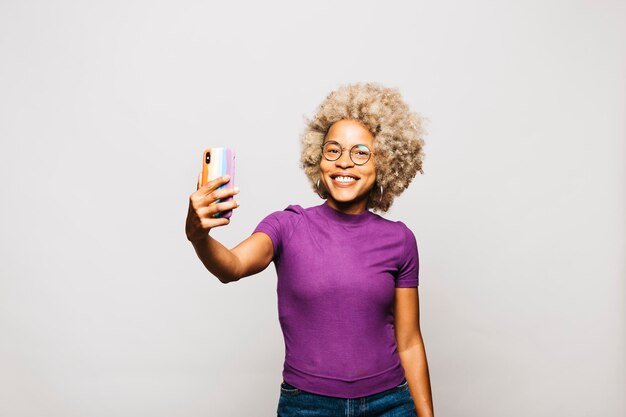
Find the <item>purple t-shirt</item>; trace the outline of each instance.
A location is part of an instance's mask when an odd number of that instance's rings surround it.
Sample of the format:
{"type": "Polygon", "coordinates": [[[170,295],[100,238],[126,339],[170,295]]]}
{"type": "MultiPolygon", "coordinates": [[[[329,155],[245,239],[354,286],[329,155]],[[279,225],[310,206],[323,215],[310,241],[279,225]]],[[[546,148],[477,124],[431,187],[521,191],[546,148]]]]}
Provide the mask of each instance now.
{"type": "Polygon", "coordinates": [[[279,319],[285,342],[285,356],[283,379],[288,383],[302,390],[322,395],[346,398],[355,398],[375,394],[394,387],[401,383],[405,375],[396,347],[393,310],[395,287],[417,287],[419,264],[416,238],[404,223],[391,221],[369,211],[356,215],[342,213],[325,204],[308,208],[292,205],[282,211],[274,212],[261,221],[253,232],[263,232],[271,238],[274,249],[273,261],[277,271],[277,290],[279,319]]]}

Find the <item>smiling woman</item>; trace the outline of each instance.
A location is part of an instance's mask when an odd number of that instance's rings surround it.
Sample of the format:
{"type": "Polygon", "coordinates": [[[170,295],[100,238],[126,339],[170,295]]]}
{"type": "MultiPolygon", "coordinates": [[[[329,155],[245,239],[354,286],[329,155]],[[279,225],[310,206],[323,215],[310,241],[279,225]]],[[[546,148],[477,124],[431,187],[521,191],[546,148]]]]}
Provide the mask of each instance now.
{"type": "Polygon", "coordinates": [[[410,111],[408,104],[403,100],[398,90],[384,87],[372,83],[344,85],[328,95],[313,118],[309,120],[302,137],[302,145],[301,164],[314,189],[320,194],[324,192],[320,187],[321,178],[320,167],[322,156],[320,145],[334,139],[333,125],[340,121],[357,121],[363,129],[360,135],[372,137],[373,143],[369,148],[377,158],[374,163],[377,175],[376,182],[368,197],[367,208],[384,212],[390,208],[395,197],[399,196],[408,186],[418,171],[422,173],[423,150],[424,142],[422,138],[424,134],[423,121],[419,115],[410,111]]]}
{"type": "Polygon", "coordinates": [[[236,209],[238,202],[218,202],[236,194],[238,190],[219,187],[229,180],[221,178],[201,186],[191,195],[187,224],[187,236],[205,266],[225,284],[262,271],[273,261],[277,272],[278,316],[285,340],[285,358],[278,410],[278,416],[313,415],[317,416],[356,415],[397,416],[434,416],[426,353],[419,326],[419,259],[416,237],[404,223],[387,220],[368,209],[387,211],[394,199],[406,188],[422,165],[421,119],[409,110],[397,91],[372,84],[355,84],[341,87],[327,97],[303,134],[302,166],[318,194],[327,201],[320,205],[306,208],[296,205],[267,215],[248,238],[230,250],[208,235],[211,228],[228,224],[230,220],[212,217],[217,212],[236,209]]]}
{"type": "Polygon", "coordinates": [[[362,125],[358,122],[353,120],[340,120],[332,125],[327,134],[325,142],[322,147],[322,156],[319,167],[319,173],[322,184],[327,191],[327,202],[333,208],[349,214],[358,214],[366,210],[368,197],[376,179],[376,170],[369,149],[373,148],[374,140],[373,135],[362,125]],[[343,152],[344,147],[349,152],[343,152]],[[360,162],[355,164],[354,159],[360,162]]]}

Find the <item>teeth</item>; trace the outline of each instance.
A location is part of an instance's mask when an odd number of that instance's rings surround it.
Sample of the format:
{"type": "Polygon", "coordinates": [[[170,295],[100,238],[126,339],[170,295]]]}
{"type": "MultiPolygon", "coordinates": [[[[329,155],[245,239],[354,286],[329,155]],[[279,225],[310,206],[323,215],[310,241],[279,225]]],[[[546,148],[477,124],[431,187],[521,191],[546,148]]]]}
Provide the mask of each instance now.
{"type": "Polygon", "coordinates": [[[355,179],[351,177],[345,176],[337,176],[339,177],[335,177],[335,180],[343,183],[347,183],[350,182],[355,181],[355,179]]]}

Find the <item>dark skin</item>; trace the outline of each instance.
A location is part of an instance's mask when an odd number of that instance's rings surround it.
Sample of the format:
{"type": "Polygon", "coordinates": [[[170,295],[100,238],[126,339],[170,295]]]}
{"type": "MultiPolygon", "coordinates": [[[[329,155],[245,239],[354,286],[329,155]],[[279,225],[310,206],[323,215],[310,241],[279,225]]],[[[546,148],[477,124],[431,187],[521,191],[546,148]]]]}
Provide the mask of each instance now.
{"type": "Polygon", "coordinates": [[[238,193],[238,189],[232,188],[217,189],[229,181],[228,177],[220,177],[201,187],[199,175],[196,193],[191,194],[186,225],[186,235],[193,245],[198,256],[208,270],[223,283],[233,282],[262,271],[268,266],[273,257],[273,247],[270,237],[263,233],[255,233],[230,250],[209,235],[209,231],[213,228],[228,225],[231,221],[226,218],[213,218],[215,214],[222,211],[235,210],[240,204],[235,200],[217,203],[217,200],[233,197],[238,193]]]}
{"type": "MultiPolygon", "coordinates": [[[[230,250],[209,235],[211,228],[228,225],[231,220],[224,218],[214,218],[213,215],[221,211],[234,210],[239,207],[239,202],[233,201],[216,203],[217,200],[233,197],[240,191],[235,188],[217,189],[230,180],[225,176],[201,185],[199,175],[196,192],[191,195],[186,225],[186,235],[193,245],[198,256],[208,270],[223,283],[230,283],[262,271],[270,264],[273,258],[273,247],[271,239],[265,233],[255,233],[230,250]]],[[[418,288],[396,288],[394,301],[395,333],[398,351],[417,413],[418,417],[432,417],[434,413],[427,359],[419,323],[419,297],[418,288]]],[[[320,168],[322,173],[328,173],[325,180],[331,181],[331,175],[338,170],[343,173],[353,174],[363,183],[369,178],[367,186],[363,189],[356,187],[357,192],[352,192],[350,186],[337,185],[328,187],[330,205],[349,214],[357,214],[366,209],[366,201],[362,195],[367,195],[373,186],[373,165],[356,167],[346,153],[336,161],[322,161],[320,168]]],[[[329,135],[337,133],[339,138],[347,141],[344,146],[348,147],[355,143],[363,143],[371,145],[372,138],[370,133],[356,125],[349,123],[340,123],[329,130],[329,135]]]]}

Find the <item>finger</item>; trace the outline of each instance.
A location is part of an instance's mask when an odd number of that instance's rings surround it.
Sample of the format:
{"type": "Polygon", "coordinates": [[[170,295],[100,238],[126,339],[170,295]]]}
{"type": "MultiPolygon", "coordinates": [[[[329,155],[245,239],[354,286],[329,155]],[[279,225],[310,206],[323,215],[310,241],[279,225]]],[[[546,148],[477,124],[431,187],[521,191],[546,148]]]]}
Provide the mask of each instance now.
{"type": "Polygon", "coordinates": [[[194,208],[196,215],[201,219],[207,219],[212,218],[219,213],[227,211],[236,209],[240,206],[240,202],[231,200],[223,202],[215,203],[208,205],[204,205],[194,208]]]}
{"type": "Polygon", "coordinates": [[[201,186],[202,173],[201,171],[198,175],[197,187],[197,191],[201,186]]]}
{"type": "Polygon", "coordinates": [[[206,196],[213,202],[213,201],[222,200],[232,197],[239,193],[239,189],[238,187],[235,187],[231,188],[219,188],[215,190],[211,193],[206,196]]]}
{"type": "Polygon", "coordinates": [[[234,200],[230,201],[213,204],[209,206],[209,210],[207,211],[207,215],[211,217],[215,216],[219,213],[235,209],[239,207],[240,203],[234,200]]]}
{"type": "Polygon", "coordinates": [[[237,194],[239,193],[239,189],[236,187],[232,188],[219,188],[212,191],[204,194],[202,190],[198,191],[198,195],[195,196],[194,200],[196,203],[196,207],[204,206],[208,206],[214,204],[214,203],[233,198],[237,194]]]}
{"type": "Polygon", "coordinates": [[[206,183],[204,187],[205,187],[205,193],[208,194],[214,190],[225,184],[229,181],[230,181],[230,177],[228,175],[224,175],[226,176],[219,177],[206,183]]]}
{"type": "Polygon", "coordinates": [[[210,219],[204,219],[202,220],[202,224],[203,228],[208,229],[209,229],[226,225],[230,223],[230,220],[227,218],[212,218],[210,219]]]}
{"type": "Polygon", "coordinates": [[[197,210],[203,207],[207,207],[213,205],[220,200],[225,200],[230,199],[240,192],[239,187],[234,187],[232,188],[220,188],[212,190],[212,192],[209,188],[208,192],[204,188],[196,191],[190,197],[191,203],[194,209],[197,210]]]}

